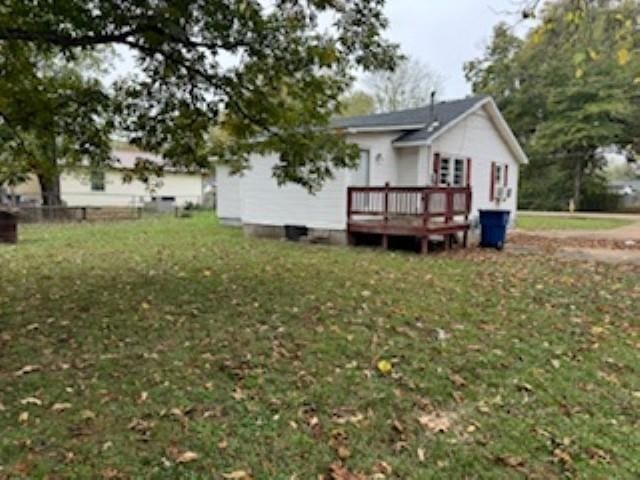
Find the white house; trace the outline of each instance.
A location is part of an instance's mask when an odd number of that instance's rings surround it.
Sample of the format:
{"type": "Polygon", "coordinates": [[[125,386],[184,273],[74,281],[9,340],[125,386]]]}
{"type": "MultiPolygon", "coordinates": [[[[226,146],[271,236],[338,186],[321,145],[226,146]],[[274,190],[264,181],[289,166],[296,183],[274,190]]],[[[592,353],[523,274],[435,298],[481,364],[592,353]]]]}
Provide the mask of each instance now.
{"type": "MultiPolygon", "coordinates": [[[[388,113],[340,119],[333,124],[361,149],[359,168],[336,171],[333,178],[314,196],[298,185],[278,186],[271,173],[278,156],[252,156],[249,169],[239,176],[231,176],[224,167],[218,169],[218,216],[223,223],[242,225],[247,233],[274,236],[283,234],[286,226],[304,227],[311,236],[324,236],[339,242],[346,241],[349,222],[347,190],[352,186],[383,186],[388,183],[392,187],[431,187],[430,193],[446,190],[432,187],[448,187],[452,189],[470,187],[472,200],[463,222],[473,225],[480,209],[505,209],[511,212],[511,222],[515,221],[519,168],[529,160],[491,97],[482,96],[437,103],[427,107],[388,113]]],[[[406,195],[418,195],[416,188],[406,190],[406,195]]],[[[367,197],[367,208],[371,208],[371,197],[367,197]]],[[[398,188],[395,196],[403,194],[403,190],[398,188]]],[[[404,200],[397,196],[398,205],[404,200]]]]}
{"type": "MultiPolygon", "coordinates": [[[[61,196],[64,203],[69,206],[128,207],[137,207],[154,200],[168,204],[181,206],[189,202],[195,204],[201,203],[206,178],[199,172],[191,172],[165,168],[164,175],[153,179],[150,186],[138,180],[123,182],[124,175],[134,167],[137,159],[143,159],[155,164],[162,164],[163,160],[155,155],[130,148],[128,149],[117,149],[113,151],[114,162],[111,167],[101,171],[91,172],[88,168],[80,167],[72,171],[67,171],[62,174],[60,180],[61,196]]],[[[16,194],[22,203],[39,203],[41,199],[41,192],[37,179],[33,175],[28,181],[16,188],[16,194]]]]}

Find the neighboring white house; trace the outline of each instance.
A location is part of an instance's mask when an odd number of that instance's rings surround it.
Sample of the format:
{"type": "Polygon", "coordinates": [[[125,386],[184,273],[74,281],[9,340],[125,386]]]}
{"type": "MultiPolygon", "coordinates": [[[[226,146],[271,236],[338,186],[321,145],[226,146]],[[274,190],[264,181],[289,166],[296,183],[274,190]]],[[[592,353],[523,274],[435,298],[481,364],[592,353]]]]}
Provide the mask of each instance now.
{"type": "MultiPolygon", "coordinates": [[[[61,176],[61,198],[67,206],[136,207],[155,200],[167,204],[182,206],[188,202],[200,205],[205,185],[205,177],[199,172],[189,172],[165,168],[164,175],[153,179],[149,186],[138,180],[123,182],[124,175],[135,166],[137,159],[141,158],[156,164],[163,164],[162,159],[155,155],[133,149],[117,149],[112,152],[116,162],[107,170],[92,172],[88,168],[80,167],[73,171],[64,172],[61,176]]],[[[39,203],[41,199],[41,191],[37,180],[33,175],[28,181],[15,189],[21,203],[30,202],[39,203]]]]}
{"type": "Polygon", "coordinates": [[[471,223],[475,221],[479,209],[505,209],[511,211],[511,223],[516,218],[519,167],[529,161],[491,97],[471,97],[459,100],[443,102],[422,108],[336,120],[333,124],[361,149],[361,160],[358,169],[336,171],[333,179],[327,182],[317,194],[311,195],[302,187],[290,184],[279,186],[271,174],[278,157],[252,155],[249,169],[239,176],[231,176],[223,166],[217,170],[218,199],[218,215],[223,223],[242,225],[248,233],[279,235],[285,225],[304,226],[314,232],[327,232],[340,242],[344,236],[347,220],[347,187],[352,186],[382,186],[387,182],[392,186],[467,186],[467,181],[472,190],[471,223]]]}

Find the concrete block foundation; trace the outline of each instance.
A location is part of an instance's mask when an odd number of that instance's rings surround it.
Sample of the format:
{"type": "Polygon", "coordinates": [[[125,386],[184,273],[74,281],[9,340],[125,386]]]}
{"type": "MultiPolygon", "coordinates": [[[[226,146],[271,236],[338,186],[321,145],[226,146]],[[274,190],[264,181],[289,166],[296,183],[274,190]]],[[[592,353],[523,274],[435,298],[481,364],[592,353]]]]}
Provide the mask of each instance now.
{"type": "MultiPolygon", "coordinates": [[[[343,230],[337,230],[309,228],[307,236],[301,237],[300,242],[336,245],[346,246],[348,243],[347,231],[343,230]]],[[[242,227],[246,236],[259,238],[278,239],[285,239],[285,226],[250,224],[243,224],[242,227]]]]}

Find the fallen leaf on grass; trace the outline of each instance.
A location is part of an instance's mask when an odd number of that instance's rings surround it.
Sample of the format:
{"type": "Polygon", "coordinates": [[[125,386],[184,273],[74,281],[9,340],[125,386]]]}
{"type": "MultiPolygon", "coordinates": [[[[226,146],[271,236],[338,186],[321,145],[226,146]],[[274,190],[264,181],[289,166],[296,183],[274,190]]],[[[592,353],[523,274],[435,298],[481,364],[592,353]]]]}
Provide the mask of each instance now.
{"type": "Polygon", "coordinates": [[[392,365],[389,361],[385,360],[381,360],[377,363],[377,367],[381,374],[385,375],[390,374],[393,368],[392,365]]]}
{"type": "Polygon", "coordinates": [[[247,472],[243,470],[237,470],[239,471],[235,471],[228,473],[224,473],[223,472],[222,477],[228,480],[251,480],[251,475],[247,472]]]}
{"type": "Polygon", "coordinates": [[[152,430],[155,424],[151,421],[147,421],[135,418],[128,424],[127,428],[143,435],[145,435],[152,430]]]}
{"type": "Polygon", "coordinates": [[[337,409],[332,412],[332,422],[337,424],[342,425],[349,423],[353,424],[357,424],[361,422],[365,419],[365,416],[361,413],[352,409],[346,408],[340,408],[342,409],[337,409]]]}
{"type": "Polygon", "coordinates": [[[457,374],[454,374],[449,376],[450,381],[459,387],[464,387],[468,384],[467,383],[461,376],[457,374]]]}
{"type": "Polygon", "coordinates": [[[361,474],[355,474],[351,472],[339,462],[335,462],[329,466],[329,474],[331,480],[365,480],[365,476],[361,474]]]}
{"type": "Polygon", "coordinates": [[[39,399],[35,397],[27,397],[19,401],[23,405],[32,405],[41,406],[43,402],[39,399]]]}
{"type": "Polygon", "coordinates": [[[237,401],[241,401],[245,399],[246,399],[246,395],[239,386],[235,386],[233,393],[230,395],[237,401]]]}
{"type": "Polygon", "coordinates": [[[426,457],[424,448],[418,448],[417,451],[418,460],[421,462],[424,462],[426,457]]]}
{"type": "Polygon", "coordinates": [[[611,463],[611,456],[606,452],[600,449],[591,447],[587,449],[587,453],[588,453],[591,460],[596,461],[600,460],[606,463],[611,463]]]}
{"type": "Polygon", "coordinates": [[[144,391],[143,390],[137,400],[137,403],[140,404],[145,403],[148,398],[148,392],[144,391]]]}
{"type": "Polygon", "coordinates": [[[20,413],[18,417],[18,421],[21,423],[25,423],[28,421],[29,417],[29,413],[25,411],[25,412],[20,413]]]}
{"type": "Polygon", "coordinates": [[[383,479],[387,476],[392,474],[392,467],[387,463],[383,461],[379,460],[375,463],[375,464],[373,468],[373,473],[381,475],[383,479]]]}
{"type": "Polygon", "coordinates": [[[570,455],[565,451],[559,448],[558,448],[554,450],[553,454],[555,459],[560,462],[564,464],[565,466],[569,466],[573,464],[573,461],[570,455]]]}
{"type": "Polygon", "coordinates": [[[21,376],[38,371],[42,368],[38,365],[26,365],[19,370],[14,373],[14,375],[18,377],[21,376]]]}
{"type": "Polygon", "coordinates": [[[95,413],[90,410],[86,409],[81,411],[80,416],[83,420],[92,420],[96,418],[96,417],[95,413]]]}
{"type": "Polygon", "coordinates": [[[72,407],[72,403],[66,403],[62,402],[64,403],[56,403],[51,407],[51,411],[55,412],[56,413],[60,413],[72,407]]]}
{"type": "Polygon", "coordinates": [[[351,454],[350,450],[347,447],[343,446],[339,446],[337,450],[337,454],[340,459],[342,460],[346,460],[351,454]]]}
{"type": "Polygon", "coordinates": [[[448,416],[443,413],[439,412],[434,413],[420,416],[418,420],[421,425],[434,433],[445,433],[450,429],[451,425],[451,421],[448,416]]]}
{"type": "Polygon", "coordinates": [[[176,457],[175,462],[178,464],[182,464],[191,462],[197,460],[200,456],[196,453],[191,451],[187,451],[180,454],[176,457]]]}
{"type": "Polygon", "coordinates": [[[103,480],[118,480],[127,478],[127,477],[116,469],[114,468],[109,467],[103,470],[102,471],[102,476],[103,480]]]}
{"type": "Polygon", "coordinates": [[[184,413],[178,407],[174,407],[169,411],[169,415],[170,414],[179,418],[180,418],[184,417],[184,413]]]}
{"type": "Polygon", "coordinates": [[[499,461],[504,464],[504,465],[509,467],[514,468],[522,467],[525,463],[524,459],[520,457],[506,454],[508,455],[503,455],[499,457],[499,461]]]}

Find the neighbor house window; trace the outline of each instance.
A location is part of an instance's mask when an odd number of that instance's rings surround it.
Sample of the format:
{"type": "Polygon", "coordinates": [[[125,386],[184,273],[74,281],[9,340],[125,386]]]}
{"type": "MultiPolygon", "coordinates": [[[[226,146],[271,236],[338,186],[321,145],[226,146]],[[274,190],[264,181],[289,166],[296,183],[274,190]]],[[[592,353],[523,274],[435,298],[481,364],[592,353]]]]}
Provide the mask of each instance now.
{"type": "Polygon", "coordinates": [[[91,171],[90,177],[91,191],[100,192],[105,191],[105,171],[91,171]]]}
{"type": "Polygon", "coordinates": [[[453,181],[453,186],[459,187],[464,186],[465,180],[465,161],[462,159],[456,158],[454,162],[453,181]]]}

